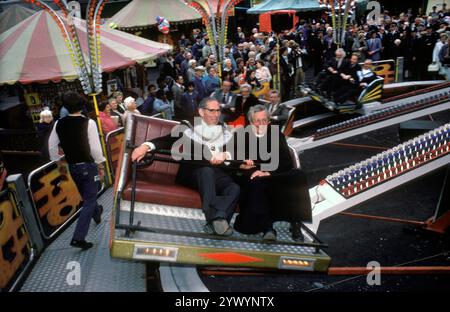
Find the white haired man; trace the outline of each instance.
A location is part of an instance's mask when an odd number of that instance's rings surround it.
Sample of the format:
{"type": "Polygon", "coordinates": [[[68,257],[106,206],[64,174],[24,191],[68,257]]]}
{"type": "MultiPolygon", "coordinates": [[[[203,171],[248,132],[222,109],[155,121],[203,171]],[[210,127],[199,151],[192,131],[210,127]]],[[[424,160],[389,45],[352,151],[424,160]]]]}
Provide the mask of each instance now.
{"type": "MultiPolygon", "coordinates": [[[[233,227],[238,231],[245,234],[252,234],[263,233],[263,240],[275,240],[277,234],[273,226],[274,221],[285,221],[291,223],[292,239],[297,240],[303,240],[301,229],[301,221],[311,221],[311,207],[309,194],[305,176],[302,170],[294,168],[287,142],[279,127],[274,125],[270,125],[269,113],[264,105],[257,105],[249,108],[248,117],[251,126],[249,131],[243,132],[244,143],[237,143],[235,155],[239,155],[244,150],[246,159],[245,164],[240,166],[241,174],[236,178],[241,188],[241,194],[239,204],[240,210],[233,227]],[[255,163],[259,164],[260,168],[255,167],[255,163]],[[257,147],[256,152],[250,149],[257,147]],[[264,155],[270,155],[269,159],[264,155]]],[[[236,133],[239,137],[239,132],[244,130],[240,129],[236,133]]],[[[243,142],[238,138],[236,142],[243,142]]]]}

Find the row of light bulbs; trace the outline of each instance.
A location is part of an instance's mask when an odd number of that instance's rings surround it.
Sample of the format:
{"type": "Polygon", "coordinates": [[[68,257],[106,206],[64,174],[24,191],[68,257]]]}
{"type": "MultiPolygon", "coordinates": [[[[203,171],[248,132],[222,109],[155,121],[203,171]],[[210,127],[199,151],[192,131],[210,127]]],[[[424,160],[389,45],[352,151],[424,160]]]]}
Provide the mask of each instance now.
{"type": "Polygon", "coordinates": [[[326,181],[339,192],[346,197],[352,196],[378,184],[415,168],[425,163],[450,153],[450,124],[447,124],[437,129],[429,132],[405,143],[399,145],[387,151],[383,152],[352,166],[327,177],[326,181]]]}

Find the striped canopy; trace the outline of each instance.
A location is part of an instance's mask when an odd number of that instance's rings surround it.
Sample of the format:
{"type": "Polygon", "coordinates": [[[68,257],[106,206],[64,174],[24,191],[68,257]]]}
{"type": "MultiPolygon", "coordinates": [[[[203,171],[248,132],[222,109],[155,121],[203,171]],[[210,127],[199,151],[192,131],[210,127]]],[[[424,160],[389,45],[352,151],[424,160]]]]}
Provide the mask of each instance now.
{"type": "Polygon", "coordinates": [[[167,19],[171,23],[184,23],[197,21],[201,18],[200,14],[180,0],[134,0],[126,6],[107,21],[115,24],[120,28],[142,28],[154,25],[156,25],[156,17],[161,16],[167,19]]]}
{"type": "MultiPolygon", "coordinates": [[[[35,82],[46,83],[51,81],[58,82],[62,80],[73,80],[78,77],[74,68],[64,39],[56,23],[48,13],[42,10],[36,13],[17,25],[0,35],[0,84],[13,84],[17,82],[24,84],[35,82]]],[[[101,65],[104,72],[109,72],[153,59],[171,50],[172,46],[141,38],[121,31],[111,29],[105,26],[101,26],[101,65]]],[[[76,24],[79,40],[87,62],[88,60],[88,48],[85,21],[79,20],[76,24]]]]}
{"type": "Polygon", "coordinates": [[[4,12],[0,13],[0,34],[7,30],[16,25],[30,16],[37,12],[35,11],[17,4],[9,6],[4,12]]]}
{"type": "Polygon", "coordinates": [[[274,11],[287,10],[293,10],[298,12],[313,11],[321,10],[323,9],[320,5],[318,0],[285,0],[281,1],[277,0],[268,0],[246,11],[249,14],[258,14],[270,12],[274,11]]]}

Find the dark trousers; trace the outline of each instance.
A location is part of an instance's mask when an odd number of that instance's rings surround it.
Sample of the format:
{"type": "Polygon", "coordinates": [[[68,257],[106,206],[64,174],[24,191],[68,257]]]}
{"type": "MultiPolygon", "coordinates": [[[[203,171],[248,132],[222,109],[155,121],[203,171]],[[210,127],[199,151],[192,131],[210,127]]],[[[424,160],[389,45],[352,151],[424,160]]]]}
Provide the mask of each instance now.
{"type": "Polygon", "coordinates": [[[203,167],[193,171],[193,180],[190,186],[198,190],[200,194],[202,202],[202,209],[205,215],[206,221],[209,223],[215,219],[225,219],[230,222],[236,207],[239,197],[240,191],[240,187],[235,183],[231,177],[222,170],[218,168],[208,167],[203,167]]]}
{"type": "Polygon", "coordinates": [[[295,76],[294,78],[294,76],[290,77],[291,76],[287,76],[283,79],[282,77],[281,88],[281,94],[282,100],[283,102],[287,101],[291,99],[291,91],[295,76]]]}
{"type": "Polygon", "coordinates": [[[270,176],[266,177],[259,177],[251,180],[247,177],[243,177],[238,181],[241,185],[241,196],[239,204],[240,212],[233,227],[238,231],[245,234],[255,234],[261,232],[265,232],[272,228],[273,222],[278,221],[294,222],[311,221],[311,206],[309,192],[307,185],[306,177],[302,170],[296,169],[281,173],[274,173],[270,176]]]}
{"type": "Polygon", "coordinates": [[[341,104],[345,103],[347,101],[355,101],[357,96],[357,94],[360,89],[357,85],[347,81],[342,81],[341,83],[337,85],[334,97],[336,103],[341,104]]]}
{"type": "Polygon", "coordinates": [[[97,209],[97,194],[99,187],[99,181],[97,181],[98,171],[98,166],[94,163],[84,163],[80,164],[69,164],[69,170],[72,178],[83,200],[83,207],[80,213],[73,237],[76,240],[85,240],[89,229],[90,221],[97,209]]]}

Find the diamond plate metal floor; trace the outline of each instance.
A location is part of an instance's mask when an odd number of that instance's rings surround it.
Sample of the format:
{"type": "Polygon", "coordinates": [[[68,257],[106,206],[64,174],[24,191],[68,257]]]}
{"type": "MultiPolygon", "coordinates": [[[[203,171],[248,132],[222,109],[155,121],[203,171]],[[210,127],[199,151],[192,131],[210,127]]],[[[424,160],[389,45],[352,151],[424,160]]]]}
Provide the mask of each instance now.
{"type": "MultiPolygon", "coordinates": [[[[285,222],[275,222],[274,227],[278,234],[279,244],[267,244],[259,243],[262,235],[246,235],[235,231],[232,237],[239,238],[252,238],[257,242],[246,242],[218,240],[188,236],[181,236],[137,231],[134,233],[133,240],[138,240],[159,242],[188,245],[202,247],[224,248],[229,249],[259,251],[295,254],[315,255],[315,247],[287,245],[282,243],[282,241],[293,242],[289,230],[289,223],[285,222]]],[[[198,233],[203,233],[203,227],[205,223],[203,212],[199,209],[191,209],[139,203],[136,202],[134,222],[141,221],[141,225],[146,227],[167,229],[198,233]]],[[[127,224],[129,216],[129,208],[130,202],[126,201],[122,201],[120,219],[122,223],[127,224]]],[[[306,233],[304,233],[306,242],[313,242],[312,238],[306,233]]],[[[116,235],[123,236],[124,230],[116,230],[116,235]]],[[[234,224],[235,215],[230,224],[234,224]]]]}
{"type": "Polygon", "coordinates": [[[98,226],[92,221],[88,236],[86,240],[94,242],[94,247],[86,251],[81,250],[68,246],[75,228],[76,221],[48,246],[38,260],[20,291],[25,292],[140,292],[146,291],[146,272],[144,263],[120,260],[111,258],[109,247],[111,210],[113,205],[113,189],[109,188],[97,201],[104,207],[102,221],[98,226]],[[79,282],[74,278],[76,271],[72,265],[78,263],[80,276],[79,282]]]}

